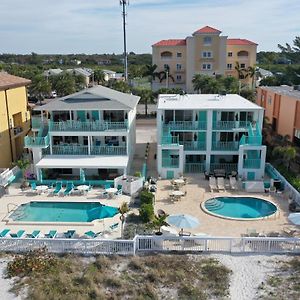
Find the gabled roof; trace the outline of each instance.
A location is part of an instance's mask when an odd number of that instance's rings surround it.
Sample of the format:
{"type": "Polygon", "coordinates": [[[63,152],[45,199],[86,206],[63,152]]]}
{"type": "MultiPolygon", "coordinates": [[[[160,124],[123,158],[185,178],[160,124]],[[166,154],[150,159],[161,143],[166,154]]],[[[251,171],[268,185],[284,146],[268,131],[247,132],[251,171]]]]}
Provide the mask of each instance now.
{"type": "Polygon", "coordinates": [[[186,40],[184,39],[170,39],[166,40],[162,40],[152,45],[153,46],[185,46],[186,44],[186,40]]]}
{"type": "Polygon", "coordinates": [[[31,83],[31,81],[27,79],[20,77],[16,77],[18,76],[11,75],[5,72],[0,72],[0,90],[4,90],[10,88],[14,88],[18,87],[25,86],[31,83]]]}
{"type": "Polygon", "coordinates": [[[246,39],[243,39],[235,38],[233,39],[227,39],[227,45],[258,45],[258,44],[246,39]]]}
{"type": "Polygon", "coordinates": [[[206,27],[203,27],[194,32],[193,34],[215,34],[215,33],[219,34],[222,32],[219,30],[209,26],[204,26],[206,27]]]}
{"type": "Polygon", "coordinates": [[[48,103],[42,106],[36,107],[35,110],[55,111],[58,110],[130,110],[135,108],[139,101],[140,97],[129,94],[123,93],[98,85],[64,97],[55,99],[48,103]]]}

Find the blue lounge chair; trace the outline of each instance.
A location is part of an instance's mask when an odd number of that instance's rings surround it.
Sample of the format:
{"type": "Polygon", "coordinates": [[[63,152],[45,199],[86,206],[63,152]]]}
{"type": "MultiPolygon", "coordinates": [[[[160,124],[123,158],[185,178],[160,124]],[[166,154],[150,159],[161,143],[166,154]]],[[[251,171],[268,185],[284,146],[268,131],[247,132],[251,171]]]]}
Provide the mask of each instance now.
{"type": "Polygon", "coordinates": [[[33,182],[29,185],[31,186],[31,190],[35,192],[37,192],[37,186],[35,182],[33,182]]]}
{"type": "Polygon", "coordinates": [[[65,196],[70,195],[74,188],[74,186],[73,182],[67,182],[67,185],[65,190],[64,193],[65,196]]]}
{"type": "Polygon", "coordinates": [[[37,238],[40,234],[40,230],[35,230],[31,233],[27,234],[27,237],[30,238],[37,238]]]}
{"type": "Polygon", "coordinates": [[[104,187],[106,188],[104,189],[108,189],[111,188],[111,184],[105,183],[104,187]]]}
{"type": "Polygon", "coordinates": [[[95,238],[102,234],[102,232],[98,232],[96,233],[92,231],[87,231],[89,232],[85,232],[84,235],[88,238],[95,238]]]}
{"type": "Polygon", "coordinates": [[[3,238],[1,237],[6,237],[10,231],[10,229],[4,229],[0,232],[0,237],[3,238]]]}
{"type": "Polygon", "coordinates": [[[24,236],[25,232],[25,230],[20,230],[16,233],[10,233],[10,236],[13,238],[20,238],[24,236]]]}
{"type": "Polygon", "coordinates": [[[73,238],[76,232],[75,230],[68,230],[68,231],[64,233],[64,237],[67,238],[73,238]]]}
{"type": "Polygon", "coordinates": [[[53,192],[54,195],[58,195],[62,188],[62,182],[57,182],[56,185],[55,190],[53,192]]]}
{"type": "Polygon", "coordinates": [[[45,237],[48,238],[55,238],[57,235],[57,231],[55,230],[50,230],[49,233],[45,234],[45,237]]]}
{"type": "Polygon", "coordinates": [[[118,229],[119,223],[115,223],[110,226],[109,227],[110,231],[114,231],[118,229]]]}

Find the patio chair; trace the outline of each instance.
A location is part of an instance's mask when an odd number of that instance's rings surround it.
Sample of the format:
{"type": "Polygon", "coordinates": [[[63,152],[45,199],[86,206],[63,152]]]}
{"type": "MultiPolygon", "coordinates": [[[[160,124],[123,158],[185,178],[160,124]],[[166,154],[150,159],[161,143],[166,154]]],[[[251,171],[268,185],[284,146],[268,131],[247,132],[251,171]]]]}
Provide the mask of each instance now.
{"type": "Polygon", "coordinates": [[[69,230],[66,232],[64,232],[64,237],[67,238],[73,238],[76,232],[75,230],[69,230]]]}
{"type": "Polygon", "coordinates": [[[232,190],[237,190],[238,189],[237,184],[236,178],[235,177],[231,177],[229,178],[230,184],[230,186],[232,190]]]}
{"type": "Polygon", "coordinates": [[[98,232],[96,233],[93,231],[89,231],[84,233],[84,237],[89,238],[95,238],[103,234],[102,232],[98,232]]]}
{"type": "Polygon", "coordinates": [[[219,191],[225,191],[225,185],[224,178],[222,177],[218,177],[217,180],[217,186],[219,191]]]}
{"type": "Polygon", "coordinates": [[[67,182],[67,184],[66,188],[64,192],[64,196],[70,195],[74,189],[74,185],[73,182],[67,182]]]}
{"type": "Polygon", "coordinates": [[[20,230],[16,233],[10,233],[10,236],[13,238],[22,238],[24,236],[25,232],[25,230],[20,230]]]}
{"type": "Polygon", "coordinates": [[[289,227],[284,227],[282,231],[283,231],[283,233],[289,237],[294,237],[294,234],[298,231],[293,228],[289,227]]]}
{"type": "Polygon", "coordinates": [[[40,234],[40,230],[34,230],[33,232],[26,235],[26,237],[31,238],[38,238],[40,234]]]}
{"type": "Polygon", "coordinates": [[[48,234],[47,232],[45,235],[46,238],[55,238],[57,235],[57,231],[55,230],[50,230],[48,234]]]}
{"type": "Polygon", "coordinates": [[[111,188],[111,184],[107,183],[105,183],[104,186],[105,189],[107,189],[111,188]]]}
{"type": "Polygon", "coordinates": [[[6,237],[10,231],[10,229],[3,229],[0,233],[0,238],[6,237]]]}
{"type": "Polygon", "coordinates": [[[31,191],[35,193],[37,193],[37,187],[36,182],[32,182],[30,185],[31,187],[31,191]]]}
{"type": "Polygon", "coordinates": [[[214,177],[209,177],[209,184],[210,190],[212,193],[215,189],[217,191],[218,189],[216,181],[216,178],[214,177]]]}
{"type": "Polygon", "coordinates": [[[112,232],[117,230],[119,226],[119,223],[116,223],[112,224],[110,227],[109,225],[109,230],[112,232]]]}
{"type": "Polygon", "coordinates": [[[52,193],[54,195],[59,195],[60,192],[62,188],[62,182],[56,182],[56,184],[55,188],[52,193]]]}
{"type": "Polygon", "coordinates": [[[122,185],[118,185],[117,188],[118,192],[117,190],[116,195],[122,195],[123,191],[122,193],[123,186],[122,185]]]}

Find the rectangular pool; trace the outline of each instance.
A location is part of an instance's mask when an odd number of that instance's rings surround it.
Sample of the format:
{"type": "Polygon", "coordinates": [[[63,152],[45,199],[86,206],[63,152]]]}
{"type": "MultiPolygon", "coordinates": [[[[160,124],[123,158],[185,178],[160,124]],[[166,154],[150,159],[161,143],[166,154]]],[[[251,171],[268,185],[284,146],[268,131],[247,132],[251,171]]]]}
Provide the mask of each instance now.
{"type": "Polygon", "coordinates": [[[118,213],[118,208],[104,205],[98,202],[70,202],[33,201],[21,205],[10,214],[8,218],[12,221],[23,222],[74,222],[78,223],[85,222],[91,222],[98,219],[102,219],[112,217],[118,213]]]}

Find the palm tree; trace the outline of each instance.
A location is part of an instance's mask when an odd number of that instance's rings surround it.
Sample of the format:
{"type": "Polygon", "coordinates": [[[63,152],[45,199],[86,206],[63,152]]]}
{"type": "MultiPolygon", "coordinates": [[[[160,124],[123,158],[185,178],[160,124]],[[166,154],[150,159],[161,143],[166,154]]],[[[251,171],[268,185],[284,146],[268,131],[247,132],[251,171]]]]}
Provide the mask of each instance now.
{"type": "Polygon", "coordinates": [[[124,225],[125,220],[125,216],[130,210],[128,206],[128,203],[127,202],[123,202],[118,209],[120,214],[121,214],[120,219],[122,224],[121,227],[121,237],[123,237],[124,225]]]}
{"type": "Polygon", "coordinates": [[[164,214],[159,216],[157,215],[154,216],[154,220],[152,222],[152,226],[156,229],[158,229],[158,235],[161,235],[161,227],[164,226],[168,226],[170,225],[166,222],[166,218],[168,217],[168,214],[164,214]]]}
{"type": "Polygon", "coordinates": [[[257,70],[256,66],[249,66],[246,70],[247,73],[246,74],[245,78],[249,76],[252,80],[252,85],[251,83],[252,89],[255,89],[257,74],[257,70]]]}
{"type": "Polygon", "coordinates": [[[27,181],[25,176],[25,172],[28,168],[30,165],[30,161],[27,159],[23,159],[25,160],[19,159],[21,160],[16,160],[18,161],[14,164],[20,169],[22,173],[23,183],[22,181],[22,186],[25,186],[27,181]]]}
{"type": "Polygon", "coordinates": [[[192,80],[194,90],[199,94],[201,93],[201,90],[203,86],[203,79],[201,74],[195,74],[192,80]]]}
{"type": "Polygon", "coordinates": [[[240,79],[244,79],[245,77],[245,70],[246,72],[245,68],[241,68],[240,64],[238,64],[240,63],[236,61],[235,70],[236,70],[238,74],[238,78],[240,79]]]}
{"type": "Polygon", "coordinates": [[[166,88],[170,87],[169,86],[169,78],[171,78],[174,83],[175,81],[174,77],[170,74],[170,67],[168,66],[166,66],[164,71],[159,72],[159,79],[161,84],[164,81],[162,80],[166,80],[166,88]]]}
{"type": "Polygon", "coordinates": [[[94,79],[97,83],[99,86],[99,84],[103,84],[105,81],[105,76],[104,72],[100,69],[96,69],[94,72],[94,79]]]}
{"type": "Polygon", "coordinates": [[[278,165],[287,163],[287,168],[288,172],[290,170],[290,166],[292,161],[295,160],[296,156],[297,153],[295,148],[291,146],[286,147],[284,146],[276,146],[273,151],[272,154],[276,157],[276,161],[278,165]]]}
{"type": "Polygon", "coordinates": [[[152,65],[146,65],[146,69],[144,75],[144,76],[148,76],[152,79],[150,80],[155,80],[156,77],[159,78],[159,72],[156,72],[157,66],[156,64],[152,65]]]}
{"type": "Polygon", "coordinates": [[[140,103],[144,103],[145,105],[145,114],[147,117],[148,113],[148,102],[152,102],[154,98],[154,96],[152,90],[146,89],[139,89],[141,90],[137,90],[136,93],[138,95],[142,98],[141,99],[140,103]]]}
{"type": "Polygon", "coordinates": [[[30,86],[30,94],[35,97],[41,102],[44,98],[49,96],[51,92],[51,84],[44,76],[40,75],[37,75],[33,77],[32,82],[30,86]]]}

